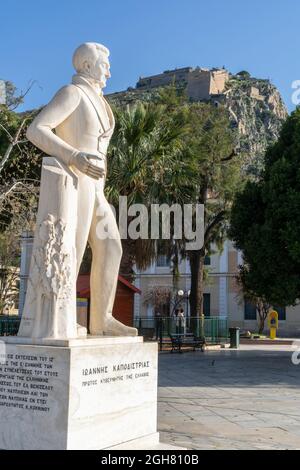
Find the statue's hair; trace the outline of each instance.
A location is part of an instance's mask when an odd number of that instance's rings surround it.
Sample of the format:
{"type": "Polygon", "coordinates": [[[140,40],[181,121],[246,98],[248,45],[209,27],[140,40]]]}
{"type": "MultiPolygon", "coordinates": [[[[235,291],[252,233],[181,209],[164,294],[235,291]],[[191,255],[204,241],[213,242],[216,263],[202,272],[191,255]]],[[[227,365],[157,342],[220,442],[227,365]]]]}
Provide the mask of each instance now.
{"type": "Polygon", "coordinates": [[[84,66],[85,62],[90,64],[95,62],[99,55],[99,51],[103,56],[109,56],[109,50],[103,45],[97,43],[87,42],[79,46],[75,51],[73,55],[73,65],[76,71],[79,72],[83,71],[84,66]]]}

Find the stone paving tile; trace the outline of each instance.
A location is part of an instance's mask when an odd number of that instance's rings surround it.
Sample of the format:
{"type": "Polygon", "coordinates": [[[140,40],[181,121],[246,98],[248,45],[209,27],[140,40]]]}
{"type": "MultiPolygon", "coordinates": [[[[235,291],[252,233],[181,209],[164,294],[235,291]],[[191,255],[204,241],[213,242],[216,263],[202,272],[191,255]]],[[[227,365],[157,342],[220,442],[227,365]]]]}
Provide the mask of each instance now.
{"type": "Polygon", "coordinates": [[[159,395],[158,418],[161,440],[167,443],[193,449],[300,449],[300,366],[295,366],[290,362],[291,352],[290,347],[260,347],[244,346],[238,351],[225,350],[201,353],[187,353],[180,355],[160,355],[159,366],[159,395]]]}

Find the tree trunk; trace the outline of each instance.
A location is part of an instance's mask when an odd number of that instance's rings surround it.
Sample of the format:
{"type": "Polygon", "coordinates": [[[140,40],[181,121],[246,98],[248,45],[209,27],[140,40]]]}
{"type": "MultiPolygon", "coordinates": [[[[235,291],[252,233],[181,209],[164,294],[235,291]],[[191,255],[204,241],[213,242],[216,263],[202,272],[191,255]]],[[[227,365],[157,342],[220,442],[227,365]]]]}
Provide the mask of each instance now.
{"type": "Polygon", "coordinates": [[[204,275],[204,266],[205,252],[203,248],[190,254],[191,280],[190,306],[191,316],[198,317],[203,314],[203,293],[204,287],[203,283],[204,275]]]}
{"type": "MultiPolygon", "coordinates": [[[[189,252],[190,265],[191,269],[191,285],[190,302],[190,306],[191,316],[196,317],[200,317],[203,313],[203,292],[204,288],[203,284],[204,274],[205,245],[205,237],[207,234],[207,227],[204,234],[204,245],[200,250],[194,251],[189,252]]],[[[203,179],[199,196],[198,203],[205,205],[207,200],[208,188],[208,181],[205,179],[203,179]]]]}
{"type": "Polygon", "coordinates": [[[135,260],[135,240],[127,239],[122,239],[121,242],[122,242],[122,246],[123,252],[119,272],[127,281],[132,282],[134,278],[134,272],[133,267],[135,260]]]}
{"type": "Polygon", "coordinates": [[[264,330],[265,326],[265,322],[267,318],[269,309],[269,304],[265,303],[261,300],[258,300],[257,303],[256,307],[257,309],[259,319],[258,326],[258,330],[259,334],[262,334],[264,330]]]}
{"type": "Polygon", "coordinates": [[[259,334],[262,334],[264,330],[265,322],[264,316],[259,313],[259,326],[258,324],[259,328],[259,334]]]}

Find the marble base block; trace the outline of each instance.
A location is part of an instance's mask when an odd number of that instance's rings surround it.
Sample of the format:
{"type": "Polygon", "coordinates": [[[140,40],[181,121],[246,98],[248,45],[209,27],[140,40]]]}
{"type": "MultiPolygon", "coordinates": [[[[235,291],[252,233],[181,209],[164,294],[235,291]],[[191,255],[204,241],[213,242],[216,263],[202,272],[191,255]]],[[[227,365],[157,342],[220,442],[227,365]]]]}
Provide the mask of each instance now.
{"type": "Polygon", "coordinates": [[[145,441],[154,445],[158,442],[157,425],[157,344],[144,343],[141,337],[91,338],[61,342],[46,340],[29,344],[21,338],[8,337],[0,339],[0,449],[18,450],[23,449],[47,450],[88,449],[126,448],[130,449],[132,443],[145,441]]]}

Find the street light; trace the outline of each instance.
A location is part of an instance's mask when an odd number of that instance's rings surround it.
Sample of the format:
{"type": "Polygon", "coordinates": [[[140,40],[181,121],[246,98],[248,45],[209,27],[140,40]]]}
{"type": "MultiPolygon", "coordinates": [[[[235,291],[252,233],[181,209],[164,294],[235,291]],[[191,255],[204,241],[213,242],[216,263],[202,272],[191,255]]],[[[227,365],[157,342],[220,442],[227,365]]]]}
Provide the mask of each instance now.
{"type": "Polygon", "coordinates": [[[187,293],[187,317],[189,317],[189,303],[190,305],[189,299],[191,292],[191,290],[188,290],[187,293]]]}

